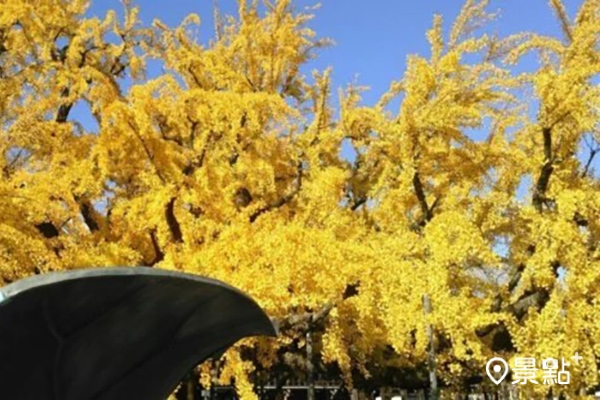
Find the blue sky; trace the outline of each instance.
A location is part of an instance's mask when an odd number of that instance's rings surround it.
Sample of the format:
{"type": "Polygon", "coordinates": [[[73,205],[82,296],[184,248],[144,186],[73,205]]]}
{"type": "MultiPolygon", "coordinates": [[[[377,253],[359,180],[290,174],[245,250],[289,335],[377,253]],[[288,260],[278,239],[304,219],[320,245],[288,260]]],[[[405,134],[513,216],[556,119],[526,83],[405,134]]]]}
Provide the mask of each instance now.
{"type": "MultiPolygon", "coordinates": [[[[414,53],[428,55],[428,48],[425,33],[431,27],[433,15],[440,12],[445,18],[447,28],[462,6],[463,0],[423,0],[419,1],[385,0],[322,0],[320,9],[316,11],[316,17],[310,24],[319,36],[332,38],[337,44],[321,51],[319,58],[306,66],[306,73],[315,68],[320,70],[332,65],[334,87],[338,88],[354,82],[371,87],[371,91],[364,94],[365,104],[373,104],[388,87],[390,82],[400,78],[404,72],[406,56],[414,53]]],[[[488,28],[501,35],[507,35],[524,30],[531,30],[546,34],[560,34],[560,29],[546,0],[492,0],[492,9],[501,9],[500,19],[488,28]]],[[[207,43],[214,33],[212,0],[172,0],[168,1],[138,0],[133,2],[141,7],[141,21],[149,24],[155,17],[172,26],[176,25],[190,12],[198,13],[203,21],[200,30],[200,40],[207,43]]],[[[89,14],[103,16],[108,8],[120,9],[119,0],[94,0],[89,14]]],[[[223,14],[236,15],[236,0],[217,0],[223,14]]],[[[582,0],[565,0],[570,15],[575,13],[582,0]]],[[[294,4],[299,9],[317,4],[316,0],[295,0],[294,4]]]]}

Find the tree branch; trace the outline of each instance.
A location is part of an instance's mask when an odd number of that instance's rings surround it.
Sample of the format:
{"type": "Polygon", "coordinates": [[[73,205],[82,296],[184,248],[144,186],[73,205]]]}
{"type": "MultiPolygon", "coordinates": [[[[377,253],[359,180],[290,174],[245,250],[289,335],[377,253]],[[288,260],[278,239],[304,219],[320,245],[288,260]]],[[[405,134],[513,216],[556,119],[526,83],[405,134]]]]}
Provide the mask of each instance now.
{"type": "Polygon", "coordinates": [[[590,167],[595,156],[598,152],[600,149],[600,148],[596,148],[594,149],[590,149],[590,154],[588,160],[582,173],[582,178],[585,178],[589,172],[590,167]]]}
{"type": "Polygon", "coordinates": [[[160,172],[154,161],[154,157],[144,140],[137,130],[135,126],[129,121],[128,120],[128,124],[136,136],[139,140],[148,158],[156,173],[160,180],[164,183],[166,183],[166,182],[164,178],[160,172]]]}
{"type": "Polygon", "coordinates": [[[282,197],[273,203],[270,204],[255,211],[250,217],[250,222],[253,223],[257,218],[263,214],[272,210],[280,208],[287,204],[300,192],[302,185],[302,179],[303,175],[302,162],[299,160],[297,168],[297,177],[296,186],[293,191],[282,197]]]}
{"type": "Polygon", "coordinates": [[[154,258],[149,264],[151,266],[155,265],[163,260],[165,255],[163,251],[161,250],[157,240],[156,233],[155,229],[152,229],[150,233],[151,242],[155,253],[155,257],[154,258]]]}
{"type": "Polygon", "coordinates": [[[542,132],[543,136],[545,161],[534,189],[533,197],[532,201],[537,210],[541,212],[545,197],[546,192],[553,170],[553,166],[552,141],[551,128],[543,128],[542,132]]]}
{"type": "Polygon", "coordinates": [[[350,208],[353,211],[355,211],[368,201],[366,197],[361,197],[357,199],[355,199],[355,200],[350,208]]]}
{"type": "MultiPolygon", "coordinates": [[[[68,104],[63,104],[59,107],[55,121],[59,123],[63,123],[67,121],[70,111],[73,105],[72,103],[66,103],[68,104]]],[[[69,96],[70,92],[69,88],[65,88],[61,93],[61,98],[65,98],[69,96]]]]}
{"type": "Polygon", "coordinates": [[[165,211],[165,216],[171,233],[174,241],[177,243],[181,243],[183,241],[183,237],[180,225],[176,218],[174,211],[174,205],[177,197],[173,197],[167,204],[165,211]]]}
{"type": "Polygon", "coordinates": [[[432,209],[428,206],[422,183],[419,174],[416,170],[413,176],[413,185],[423,216],[423,222],[429,222],[432,217],[432,209]]]}
{"type": "Polygon", "coordinates": [[[40,223],[35,225],[35,226],[38,231],[46,238],[49,239],[54,238],[59,236],[59,232],[55,225],[53,223],[49,222],[44,222],[40,223]]]}
{"type": "Polygon", "coordinates": [[[336,304],[332,300],[314,312],[309,312],[292,314],[286,317],[274,320],[278,328],[279,332],[284,332],[293,330],[302,333],[304,333],[310,330],[316,325],[324,321],[336,304]]]}
{"type": "Polygon", "coordinates": [[[94,210],[92,206],[89,201],[78,201],[80,209],[80,211],[85,223],[88,227],[91,232],[99,230],[99,225],[94,216],[94,210]]]}

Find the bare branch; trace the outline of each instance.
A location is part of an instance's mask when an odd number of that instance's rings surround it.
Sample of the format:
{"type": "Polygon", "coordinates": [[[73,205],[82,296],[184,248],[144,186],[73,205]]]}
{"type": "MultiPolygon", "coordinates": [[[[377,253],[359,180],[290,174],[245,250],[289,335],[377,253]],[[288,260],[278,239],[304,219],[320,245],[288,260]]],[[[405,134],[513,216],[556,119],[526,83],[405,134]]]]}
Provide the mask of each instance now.
{"type": "Polygon", "coordinates": [[[561,28],[566,38],[569,42],[572,42],[573,38],[571,26],[571,22],[570,21],[564,5],[561,0],[550,0],[550,4],[554,11],[561,25],[561,28]]]}
{"type": "Polygon", "coordinates": [[[586,177],[589,172],[592,162],[596,154],[598,153],[599,149],[594,149],[590,151],[590,154],[588,160],[582,173],[582,177],[586,177]]]}
{"type": "Polygon", "coordinates": [[[593,137],[590,139],[589,143],[586,139],[586,144],[590,151],[590,153],[587,161],[581,176],[584,178],[588,175],[589,171],[590,171],[591,165],[596,155],[600,150],[600,144],[597,143],[593,137]],[[593,146],[595,142],[596,146],[593,146]]]}
{"type": "Polygon", "coordinates": [[[213,15],[215,34],[217,41],[219,41],[222,39],[223,35],[224,24],[221,16],[220,11],[217,0],[213,0],[213,15]]]}

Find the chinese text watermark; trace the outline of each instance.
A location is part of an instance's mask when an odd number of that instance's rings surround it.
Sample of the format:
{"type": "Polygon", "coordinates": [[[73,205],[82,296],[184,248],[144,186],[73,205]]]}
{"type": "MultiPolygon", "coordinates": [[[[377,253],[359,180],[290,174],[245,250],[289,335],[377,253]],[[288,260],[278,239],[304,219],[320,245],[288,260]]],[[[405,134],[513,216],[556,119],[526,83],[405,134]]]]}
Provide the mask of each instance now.
{"type": "MultiPolygon", "coordinates": [[[[516,357],[513,361],[512,369],[507,361],[500,357],[494,357],[487,362],[486,367],[486,371],[489,378],[497,385],[501,383],[508,375],[511,371],[512,384],[525,384],[529,383],[533,384],[554,385],[566,385],[570,383],[571,379],[570,371],[568,369],[573,363],[566,361],[564,357],[559,359],[550,357],[542,359],[539,365],[534,357],[516,357]]],[[[578,365],[582,357],[577,353],[571,357],[572,362],[578,365]]]]}

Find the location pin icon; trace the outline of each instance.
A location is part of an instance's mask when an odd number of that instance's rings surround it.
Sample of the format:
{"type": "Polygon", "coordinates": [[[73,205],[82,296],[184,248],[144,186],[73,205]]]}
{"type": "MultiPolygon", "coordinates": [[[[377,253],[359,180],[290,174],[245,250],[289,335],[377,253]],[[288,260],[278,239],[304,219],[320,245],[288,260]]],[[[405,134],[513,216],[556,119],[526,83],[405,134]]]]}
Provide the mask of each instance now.
{"type": "Polygon", "coordinates": [[[503,358],[497,357],[493,357],[495,358],[490,359],[486,365],[486,370],[487,374],[492,381],[497,385],[503,381],[507,375],[509,371],[509,367],[507,362],[503,358]],[[497,380],[494,374],[501,374],[500,378],[497,380]]]}

